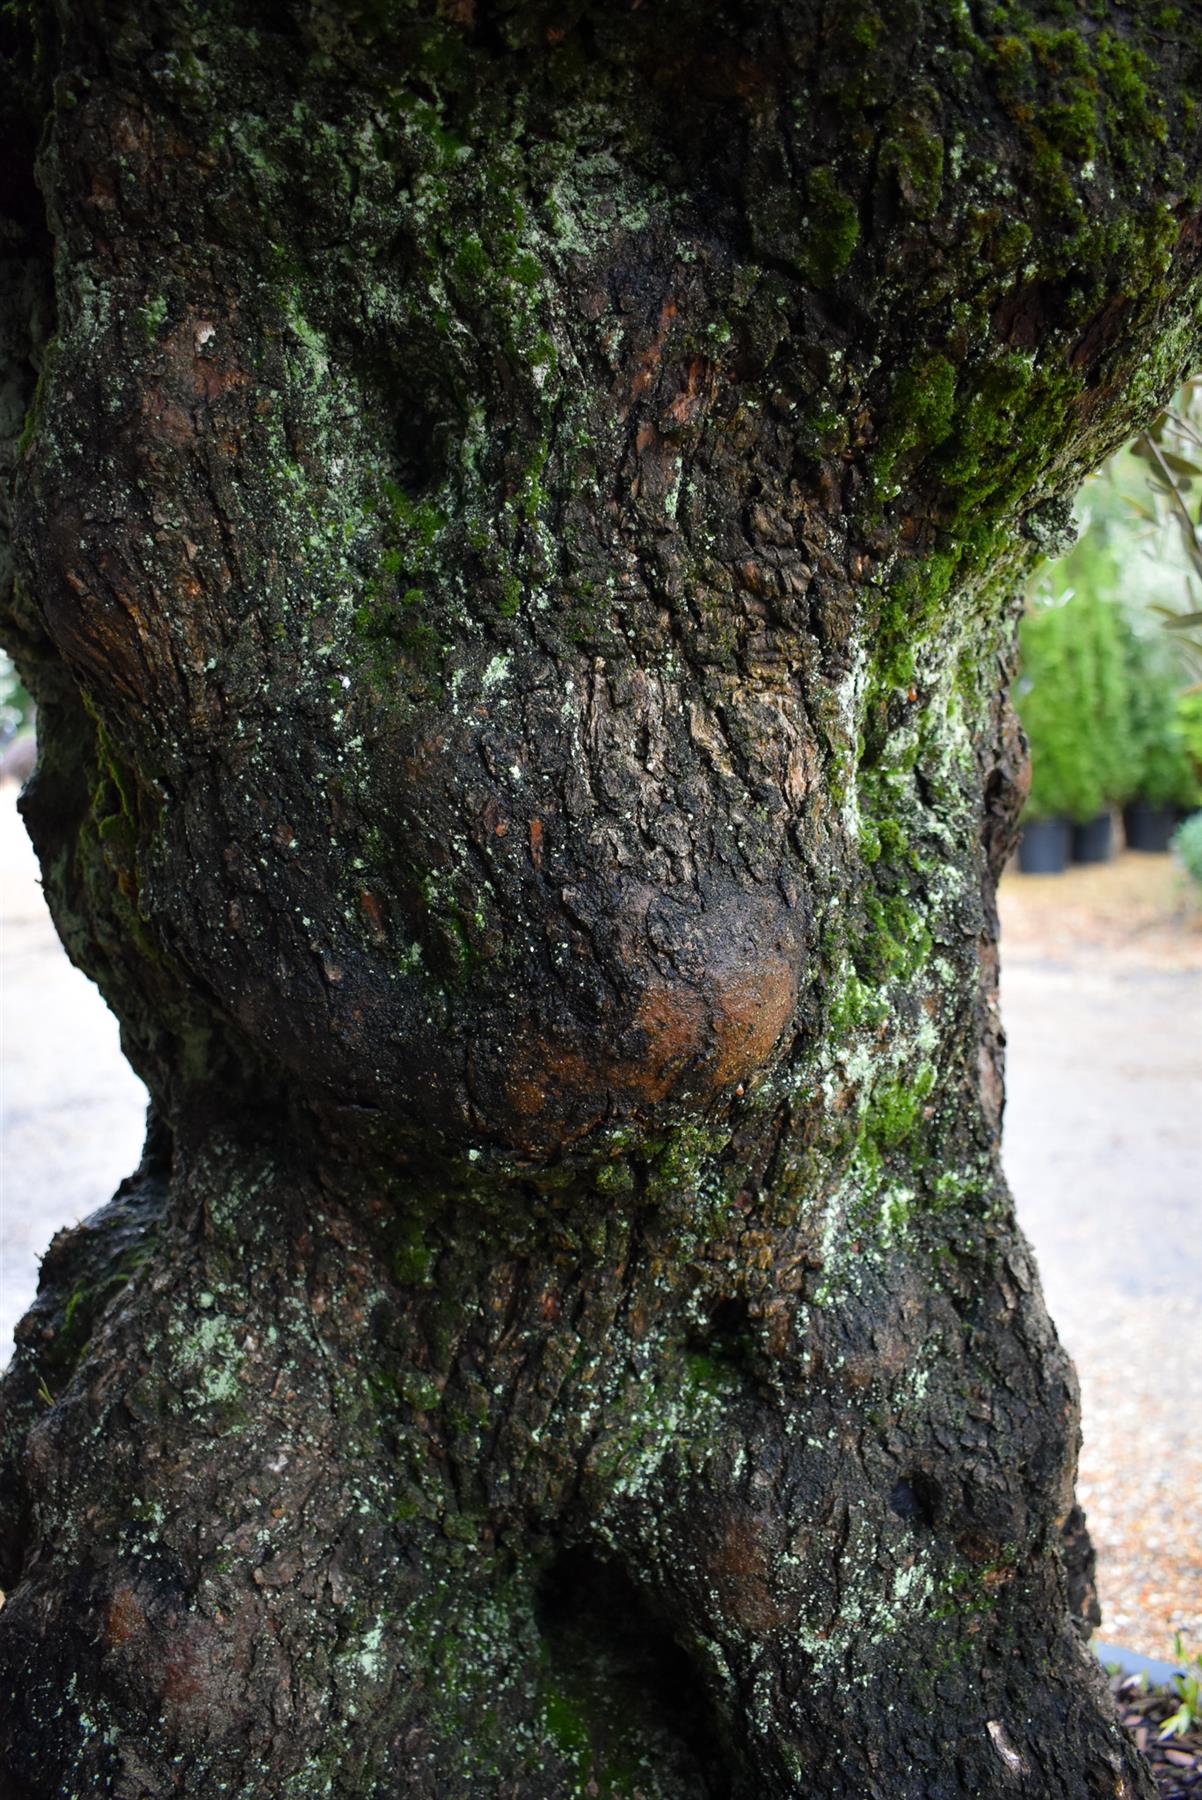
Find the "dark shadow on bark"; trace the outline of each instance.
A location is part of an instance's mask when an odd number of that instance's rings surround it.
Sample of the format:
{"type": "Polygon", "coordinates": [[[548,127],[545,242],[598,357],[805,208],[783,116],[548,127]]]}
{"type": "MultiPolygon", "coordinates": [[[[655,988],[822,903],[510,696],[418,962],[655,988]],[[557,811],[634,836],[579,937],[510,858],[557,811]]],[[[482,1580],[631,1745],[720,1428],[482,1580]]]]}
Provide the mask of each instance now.
{"type": "Polygon", "coordinates": [[[591,1752],[594,1766],[616,1785],[625,1776],[638,1786],[640,1774],[655,1784],[652,1791],[707,1800],[726,1800],[733,1793],[729,1751],[716,1732],[714,1710],[696,1666],[618,1563],[581,1546],[557,1556],[543,1576],[536,1594],[536,1617],[558,1693],[548,1709],[561,1734],[591,1752]]]}

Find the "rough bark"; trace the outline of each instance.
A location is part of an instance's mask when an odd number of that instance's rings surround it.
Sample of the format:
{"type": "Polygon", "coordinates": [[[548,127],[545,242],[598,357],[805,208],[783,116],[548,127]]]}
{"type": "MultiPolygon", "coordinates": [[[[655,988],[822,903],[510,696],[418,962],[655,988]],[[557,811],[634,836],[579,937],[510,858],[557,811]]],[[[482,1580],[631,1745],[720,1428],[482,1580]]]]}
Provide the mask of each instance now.
{"type": "Polygon", "coordinates": [[[1018,581],[1063,528],[1074,484],[1160,402],[1201,346],[1200,32],[1194,8],[880,0],[361,3],[62,0],[56,15],[10,16],[2,324],[12,449],[6,628],[40,706],[41,762],[23,803],[62,938],[114,1007],[155,1116],[143,1167],[108,1209],[53,1246],[6,1385],[3,1509],[7,1794],[49,1796],[583,1796],[1148,1796],[1078,1632],[1090,1558],[1072,1495],[1078,1402],[997,1164],[1002,1091],[994,885],[1013,838],[1025,753],[1005,698],[1018,581]]]}

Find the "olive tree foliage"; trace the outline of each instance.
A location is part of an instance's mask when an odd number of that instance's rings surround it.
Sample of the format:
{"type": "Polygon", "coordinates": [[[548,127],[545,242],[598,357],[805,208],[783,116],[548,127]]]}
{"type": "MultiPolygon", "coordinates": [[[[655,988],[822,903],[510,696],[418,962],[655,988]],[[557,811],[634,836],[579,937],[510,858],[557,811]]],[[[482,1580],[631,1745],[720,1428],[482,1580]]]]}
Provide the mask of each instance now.
{"type": "Polygon", "coordinates": [[[1072,1497],[1078,1402],[998,1165],[1002,1086],[994,890],[1023,797],[1024,747],[1005,699],[1021,580],[1062,533],[1078,479],[1161,408],[1201,349],[1197,9],[1106,0],[761,0],[62,0],[7,8],[0,300],[6,418],[4,631],[39,708],[40,764],[23,802],[62,939],[106,995],[154,1101],[144,1163],[109,1207],[53,1245],[7,1381],[1,1481],[6,1792],[18,1796],[557,1796],[1149,1796],[1083,1644],[1090,1552],[1072,1497]]]}

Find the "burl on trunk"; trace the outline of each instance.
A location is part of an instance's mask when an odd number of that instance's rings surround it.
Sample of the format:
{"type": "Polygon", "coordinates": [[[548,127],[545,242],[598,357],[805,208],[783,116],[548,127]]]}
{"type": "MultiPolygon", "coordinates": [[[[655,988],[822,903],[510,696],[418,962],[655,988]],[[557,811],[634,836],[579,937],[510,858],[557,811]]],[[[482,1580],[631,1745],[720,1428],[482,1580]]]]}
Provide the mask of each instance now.
{"type": "Polygon", "coordinates": [[[1153,411],[1201,347],[1197,8],[986,0],[359,0],[61,0],[55,13],[8,7],[0,313],[7,484],[6,631],[40,705],[41,761],[23,802],[63,941],[109,999],[154,1102],[145,1163],[110,1206],[53,1245],[9,1375],[2,1473],[6,1794],[15,1800],[595,1795],[1064,1800],[1150,1794],[1081,1641],[1090,1552],[1073,1500],[1077,1396],[997,1165],[1002,1088],[993,885],[1012,842],[1025,756],[1005,695],[1020,578],[1062,531],[1077,479],[1153,411]]]}

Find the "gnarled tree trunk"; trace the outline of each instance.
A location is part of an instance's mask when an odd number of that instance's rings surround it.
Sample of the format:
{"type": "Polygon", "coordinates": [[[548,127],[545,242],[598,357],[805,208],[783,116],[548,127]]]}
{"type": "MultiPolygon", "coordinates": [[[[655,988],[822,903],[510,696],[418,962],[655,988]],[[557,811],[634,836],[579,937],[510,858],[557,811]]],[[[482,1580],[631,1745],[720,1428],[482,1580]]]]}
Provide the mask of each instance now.
{"type": "Polygon", "coordinates": [[[41,764],[23,802],[63,941],[108,997],[154,1105],[145,1163],[110,1207],[53,1246],[8,1379],[3,1479],[7,1795],[308,1799],[318,1796],[1147,1796],[1073,1620],[1088,1608],[1088,1548],[1072,1497],[1077,1395],[1001,1178],[995,880],[1012,843],[1025,757],[1005,696],[1019,578],[1062,529],[1075,483],[1162,400],[1200,346],[1199,28],[1195,9],[964,0],[597,0],[60,0],[54,17],[9,8],[1,340],[13,447],[6,628],[40,706],[41,764]]]}

